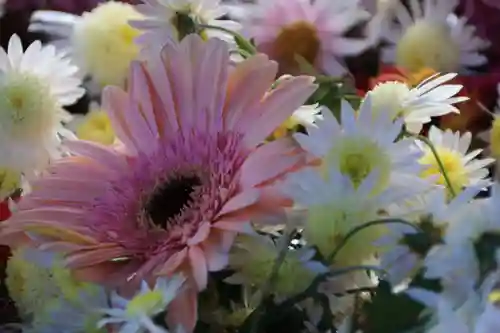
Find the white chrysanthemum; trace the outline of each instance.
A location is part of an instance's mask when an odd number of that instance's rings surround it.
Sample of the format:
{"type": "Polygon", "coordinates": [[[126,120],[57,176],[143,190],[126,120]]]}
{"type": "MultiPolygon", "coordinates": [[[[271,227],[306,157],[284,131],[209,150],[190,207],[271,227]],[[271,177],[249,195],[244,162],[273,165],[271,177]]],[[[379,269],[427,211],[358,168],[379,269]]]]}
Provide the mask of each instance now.
{"type": "Polygon", "coordinates": [[[127,76],[130,63],[138,57],[139,47],[134,43],[134,39],[141,33],[129,24],[130,20],[139,19],[143,16],[135,10],[133,5],[111,1],[99,5],[90,12],[85,13],[74,21],[71,43],[73,56],[82,71],[91,76],[100,86],[111,85],[123,86],[127,76]]]}
{"type": "Polygon", "coordinates": [[[372,113],[377,115],[383,112],[389,112],[392,118],[402,117],[405,123],[406,129],[414,133],[420,132],[423,124],[429,123],[432,117],[441,116],[452,112],[459,113],[459,110],[453,105],[468,100],[468,97],[455,95],[462,89],[462,85],[450,84],[444,84],[456,77],[456,73],[451,73],[441,76],[438,73],[423,81],[413,88],[402,82],[387,82],[379,84],[366,95],[371,97],[372,113]]]}
{"type": "MultiPolygon", "coordinates": [[[[388,190],[377,195],[373,194],[379,179],[379,170],[373,170],[359,183],[354,183],[348,175],[344,175],[337,166],[331,165],[323,175],[317,170],[310,168],[291,174],[283,186],[284,193],[289,196],[299,205],[308,208],[308,216],[304,226],[306,243],[317,246],[324,259],[329,257],[342,239],[352,228],[379,218],[379,212],[391,203],[408,198],[408,194],[397,191],[388,190]]],[[[384,226],[374,226],[359,233],[348,242],[334,259],[338,265],[360,264],[363,260],[369,259],[374,252],[373,242],[380,237],[380,233],[385,231],[384,226]]]]}
{"type": "Polygon", "coordinates": [[[460,0],[446,0],[442,1],[430,0],[424,0],[422,5],[416,0],[411,0],[409,12],[400,1],[395,9],[396,25],[391,25],[389,20],[381,36],[390,44],[382,50],[382,55],[384,63],[393,63],[412,72],[425,68],[431,68],[437,71],[452,72],[485,64],[487,60],[485,56],[478,54],[490,44],[476,36],[474,27],[466,24],[467,18],[457,18],[453,13],[460,0]]]}
{"type": "Polygon", "coordinates": [[[174,300],[183,284],[185,280],[182,276],[175,276],[170,279],[158,278],[152,290],[145,281],[142,282],[140,290],[132,299],[128,300],[120,296],[114,292],[111,297],[112,308],[101,311],[109,317],[100,320],[97,326],[102,327],[109,325],[119,325],[118,333],[138,333],[146,330],[152,333],[168,333],[166,330],[156,325],[153,321],[154,316],[166,310],[168,305],[174,300]]]}
{"type": "MultiPolygon", "coordinates": [[[[216,26],[234,31],[240,30],[240,24],[230,20],[222,20],[218,19],[227,14],[228,9],[224,6],[220,4],[221,0],[142,0],[142,4],[137,5],[136,9],[144,15],[144,19],[131,21],[131,25],[145,32],[141,36],[137,38],[137,42],[142,45],[146,54],[149,52],[157,53],[162,49],[165,44],[178,41],[188,34],[198,32],[196,25],[201,24],[216,26]]],[[[232,35],[212,29],[202,31],[202,35],[209,37],[217,37],[234,45],[234,40],[232,35]]]]}
{"type": "MultiPolygon", "coordinates": [[[[456,193],[460,191],[465,187],[481,185],[486,186],[490,183],[487,166],[493,163],[495,160],[491,158],[479,159],[475,158],[482,152],[482,149],[477,149],[469,152],[472,137],[470,131],[461,136],[459,132],[453,132],[450,130],[442,131],[436,127],[432,126],[429,131],[428,136],[438,154],[453,189],[456,193]]],[[[437,161],[430,147],[423,142],[417,143],[424,154],[420,161],[422,165],[426,166],[426,170],[422,173],[422,177],[437,176],[436,181],[439,185],[447,186],[445,179],[441,172],[437,161]]]]}
{"type": "Polygon", "coordinates": [[[465,290],[477,284],[479,278],[493,272],[483,270],[492,263],[486,262],[486,267],[484,260],[500,260],[499,253],[495,249],[495,240],[500,231],[500,190],[500,185],[496,184],[492,186],[492,196],[486,199],[472,201],[462,213],[461,217],[448,227],[444,236],[444,243],[434,247],[425,259],[426,277],[433,278],[440,278],[446,286],[453,286],[458,290],[465,290]],[[478,258],[479,250],[481,254],[482,266],[481,272],[478,258]]]}
{"type": "Polygon", "coordinates": [[[76,76],[77,70],[63,54],[57,52],[53,46],[42,46],[39,41],[33,42],[24,53],[21,41],[17,35],[13,35],[10,40],[7,51],[0,49],[0,152],[2,166],[28,174],[44,167],[52,155],[58,154],[59,139],[57,133],[64,133],[61,122],[69,116],[63,111],[62,106],[70,105],[84,94],[84,90],[80,87],[81,79],[76,76]]]}
{"type": "Polygon", "coordinates": [[[480,190],[475,187],[462,192],[449,203],[447,199],[446,190],[442,187],[438,187],[423,195],[401,204],[392,205],[386,210],[391,218],[399,218],[415,224],[423,233],[408,225],[394,223],[388,225],[389,232],[375,243],[382,248],[380,255],[381,265],[388,273],[388,279],[395,286],[399,285],[420,267],[430,247],[421,247],[420,244],[427,244],[431,245],[439,243],[448,225],[452,224],[459,219],[469,203],[480,190]],[[418,241],[426,238],[426,242],[418,241]]]}
{"type": "Polygon", "coordinates": [[[499,281],[499,276],[497,272],[488,276],[483,283],[479,285],[479,288],[466,290],[458,295],[455,290],[445,290],[439,294],[427,290],[416,288],[410,288],[405,293],[412,298],[426,306],[434,316],[429,322],[429,324],[425,331],[431,333],[497,333],[500,329],[500,310],[498,306],[498,291],[494,290],[499,281]]]}
{"type": "MultiPolygon", "coordinates": [[[[230,256],[230,266],[235,269],[235,274],[226,279],[226,283],[241,284],[260,288],[268,281],[283,244],[279,243],[275,244],[268,236],[244,236],[239,239],[230,256]]],[[[298,250],[289,250],[283,262],[276,278],[274,291],[279,297],[294,295],[306,289],[317,275],[321,273],[325,273],[328,269],[320,263],[315,261],[311,260],[315,253],[314,249],[303,248],[298,250]]],[[[281,242],[286,241],[282,236],[281,242]]]]}
{"type": "Polygon", "coordinates": [[[418,178],[418,174],[424,169],[418,162],[422,155],[415,144],[414,139],[402,139],[395,142],[402,130],[402,120],[394,122],[387,113],[383,113],[376,117],[372,114],[370,97],[367,97],[357,114],[348,102],[342,101],[340,124],[332,113],[327,110],[323,113],[322,121],[317,121],[317,125],[307,127],[308,135],[296,134],[295,138],[303,148],[318,157],[322,158],[327,168],[338,168],[342,174],[350,178],[354,186],[358,186],[369,174],[376,170],[378,176],[373,190],[379,193],[389,188],[395,191],[413,191],[416,195],[430,186],[428,182],[418,178]],[[412,187],[407,187],[410,182],[412,187]]]}

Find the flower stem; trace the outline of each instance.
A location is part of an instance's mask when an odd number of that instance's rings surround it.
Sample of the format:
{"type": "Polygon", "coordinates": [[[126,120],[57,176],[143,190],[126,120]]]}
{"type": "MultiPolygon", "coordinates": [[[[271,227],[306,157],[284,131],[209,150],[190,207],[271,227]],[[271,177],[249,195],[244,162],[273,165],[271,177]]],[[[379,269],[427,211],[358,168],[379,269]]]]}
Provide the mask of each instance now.
{"type": "Polygon", "coordinates": [[[241,49],[247,53],[253,55],[257,53],[256,49],[252,43],[246,39],[240,34],[232,30],[223,27],[205,24],[199,24],[198,27],[203,29],[207,29],[218,30],[226,33],[233,36],[234,37],[236,42],[241,49]]]}
{"type": "Polygon", "coordinates": [[[331,263],[337,255],[353,236],[365,229],[373,226],[385,224],[401,224],[409,226],[418,231],[423,232],[419,227],[415,225],[410,222],[400,219],[378,219],[380,220],[375,220],[365,223],[354,228],[350,230],[327,258],[327,263],[331,263]]]}
{"type": "Polygon", "coordinates": [[[456,197],[456,193],[454,188],[453,187],[449,177],[447,173],[443,163],[435,147],[431,140],[426,137],[422,135],[417,135],[410,133],[406,133],[406,134],[415,138],[423,142],[428,146],[435,158],[441,173],[442,174],[447,187],[452,197],[456,197]]]}

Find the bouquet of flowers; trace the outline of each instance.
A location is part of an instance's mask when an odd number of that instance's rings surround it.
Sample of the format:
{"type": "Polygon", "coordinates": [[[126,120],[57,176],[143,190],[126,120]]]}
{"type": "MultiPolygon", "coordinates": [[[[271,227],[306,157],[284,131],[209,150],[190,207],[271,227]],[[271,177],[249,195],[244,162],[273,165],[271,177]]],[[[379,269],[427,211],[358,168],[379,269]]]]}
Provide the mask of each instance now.
{"type": "MultiPolygon", "coordinates": [[[[29,31],[45,34],[50,41],[24,45],[15,33],[0,54],[0,242],[2,246],[1,302],[13,310],[0,314],[0,332],[64,333],[272,333],[411,333],[500,333],[500,188],[496,162],[500,155],[500,122],[496,113],[497,77],[487,63],[495,44],[475,28],[470,8],[456,0],[270,0],[221,2],[217,0],[141,0],[135,4],[103,0],[81,15],[44,9],[32,13],[29,31]],[[70,115],[66,109],[86,95],[92,100],[85,116],[70,115]]],[[[498,12],[497,5],[485,1],[479,5],[498,12]]]]}

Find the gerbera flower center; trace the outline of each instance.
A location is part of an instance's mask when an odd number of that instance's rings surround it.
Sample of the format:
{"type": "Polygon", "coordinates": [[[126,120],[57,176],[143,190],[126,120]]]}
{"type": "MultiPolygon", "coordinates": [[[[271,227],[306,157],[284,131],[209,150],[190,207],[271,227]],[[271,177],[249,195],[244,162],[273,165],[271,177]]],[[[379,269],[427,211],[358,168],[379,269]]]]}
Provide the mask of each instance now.
{"type": "Polygon", "coordinates": [[[273,55],[283,69],[288,71],[297,68],[296,55],[300,56],[306,60],[309,64],[314,64],[319,53],[321,45],[317,30],[313,25],[305,21],[299,21],[284,27],[278,35],[273,44],[273,55]]]}
{"type": "Polygon", "coordinates": [[[360,137],[355,137],[346,139],[339,143],[329,155],[329,160],[335,159],[341,172],[350,178],[356,188],[357,188],[372,171],[377,170],[380,172],[376,188],[383,188],[388,183],[391,169],[391,164],[389,156],[374,142],[368,139],[360,137]]]}
{"type": "Polygon", "coordinates": [[[46,85],[37,77],[20,73],[11,73],[4,77],[0,85],[0,126],[1,130],[9,134],[11,137],[24,139],[31,138],[38,140],[47,133],[47,129],[51,130],[57,118],[57,102],[52,96],[47,85],[46,85]]]}
{"type": "Polygon", "coordinates": [[[426,67],[431,68],[437,71],[454,71],[460,66],[460,48],[451,35],[449,28],[445,25],[425,20],[418,20],[412,26],[408,28],[399,41],[396,48],[396,64],[412,72],[415,72],[426,67]]]}
{"type": "Polygon", "coordinates": [[[165,229],[171,220],[180,215],[193,201],[193,193],[197,187],[201,185],[201,179],[196,175],[182,175],[173,177],[156,189],[150,198],[145,208],[146,211],[154,225],[161,227],[165,229]]]}
{"type": "MultiPolygon", "coordinates": [[[[441,147],[436,147],[437,152],[452,186],[455,191],[459,191],[468,183],[465,169],[461,155],[457,152],[441,147]]],[[[427,166],[426,170],[422,171],[421,177],[439,176],[436,183],[445,186],[447,185],[444,177],[440,170],[439,166],[435,157],[431,150],[429,148],[419,162],[423,165],[427,166]]]]}

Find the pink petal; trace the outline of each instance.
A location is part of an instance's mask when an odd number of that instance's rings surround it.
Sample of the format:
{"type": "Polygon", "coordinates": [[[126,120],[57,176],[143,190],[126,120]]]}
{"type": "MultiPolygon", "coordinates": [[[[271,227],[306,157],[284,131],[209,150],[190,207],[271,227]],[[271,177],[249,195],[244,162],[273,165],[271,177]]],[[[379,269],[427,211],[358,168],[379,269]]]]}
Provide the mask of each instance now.
{"type": "Polygon", "coordinates": [[[196,245],[204,241],[209,235],[211,226],[210,223],[206,222],[200,225],[197,231],[194,236],[189,239],[187,243],[190,246],[196,245]]]}
{"type": "Polygon", "coordinates": [[[188,255],[188,250],[189,249],[185,248],[180,251],[173,254],[163,265],[161,269],[159,269],[158,275],[170,275],[178,269],[184,262],[188,255]]]}
{"type": "Polygon", "coordinates": [[[265,94],[270,88],[276,76],[278,65],[274,61],[270,61],[267,56],[260,54],[248,59],[237,65],[229,77],[228,85],[227,100],[225,107],[225,128],[232,129],[250,109],[253,106],[259,103],[265,94]]]}
{"type": "Polygon", "coordinates": [[[224,205],[219,213],[216,218],[219,218],[220,216],[240,210],[252,205],[258,201],[259,197],[259,190],[255,189],[247,189],[233,197],[224,205]]]}
{"type": "Polygon", "coordinates": [[[212,127],[208,129],[215,133],[222,130],[223,111],[226,95],[226,89],[228,77],[228,69],[229,55],[227,43],[213,37],[206,42],[206,46],[198,65],[196,76],[195,95],[196,109],[199,113],[197,117],[198,123],[197,127],[202,129],[202,125],[212,127]],[[209,84],[206,83],[205,78],[213,78],[214,81],[209,84]]]}
{"type": "Polygon", "coordinates": [[[122,172],[126,172],[128,169],[125,159],[121,155],[109,148],[96,143],[89,142],[76,140],[75,141],[71,140],[64,143],[65,146],[70,149],[73,154],[87,157],[91,158],[100,164],[108,168],[116,170],[122,172]]]}
{"type": "MultiPolygon", "coordinates": [[[[191,55],[178,51],[176,46],[168,43],[163,50],[162,57],[165,67],[166,72],[170,81],[171,92],[175,106],[175,110],[180,131],[190,131],[193,126],[192,120],[194,119],[193,112],[194,105],[193,100],[193,79],[191,59],[191,55]]],[[[190,40],[184,42],[193,41],[192,37],[190,40]]],[[[192,49],[188,48],[189,52],[192,49]]]]}
{"type": "Polygon", "coordinates": [[[207,263],[205,256],[201,248],[197,246],[193,246],[189,248],[189,254],[190,266],[199,291],[201,291],[205,289],[207,285],[208,278],[207,263]]]}
{"type": "Polygon", "coordinates": [[[197,323],[198,311],[198,293],[194,286],[184,289],[170,304],[166,315],[167,325],[170,327],[175,328],[181,325],[185,332],[186,333],[192,333],[197,323]]]}
{"type": "Polygon", "coordinates": [[[249,234],[253,234],[256,232],[255,231],[252,227],[249,220],[243,220],[243,216],[241,221],[237,221],[237,219],[220,221],[214,224],[213,223],[213,228],[239,233],[249,234]]]}
{"type": "Polygon", "coordinates": [[[87,250],[68,255],[65,260],[66,265],[73,267],[81,267],[90,266],[113,260],[122,257],[126,257],[128,254],[124,248],[115,244],[113,247],[108,247],[104,246],[99,246],[92,250],[87,250]]]}
{"type": "Polygon", "coordinates": [[[228,251],[222,246],[226,244],[221,244],[220,239],[222,237],[211,237],[205,242],[204,242],[202,246],[204,251],[207,262],[207,266],[209,271],[218,271],[224,269],[228,264],[228,251]]]}
{"type": "Polygon", "coordinates": [[[293,114],[293,112],[306,102],[307,98],[316,90],[317,85],[313,84],[313,78],[304,76],[299,76],[288,79],[279,84],[277,88],[270,92],[260,105],[255,106],[256,110],[249,110],[245,113],[249,116],[241,119],[238,125],[242,133],[246,133],[245,138],[246,145],[249,147],[254,147],[265,140],[274,130],[293,114]]]}
{"type": "Polygon", "coordinates": [[[128,94],[120,88],[112,86],[106,86],[102,92],[102,107],[108,114],[114,131],[119,140],[125,144],[132,152],[136,154],[136,145],[132,134],[124,115],[129,108],[128,103],[128,94]]]}
{"type": "Polygon", "coordinates": [[[257,186],[276,177],[281,175],[305,159],[303,156],[298,154],[294,155],[288,155],[292,149],[296,149],[296,147],[293,143],[293,141],[287,138],[264,144],[255,150],[248,158],[245,162],[242,167],[241,183],[243,187],[252,187],[257,186]]]}

